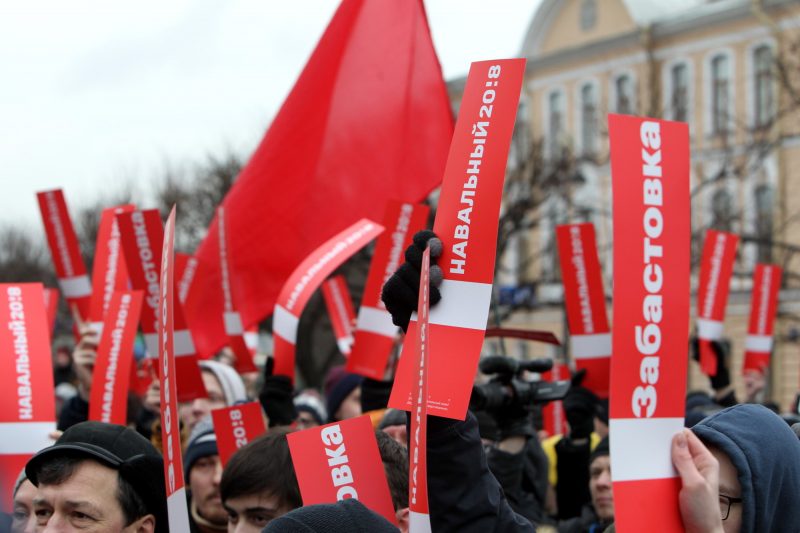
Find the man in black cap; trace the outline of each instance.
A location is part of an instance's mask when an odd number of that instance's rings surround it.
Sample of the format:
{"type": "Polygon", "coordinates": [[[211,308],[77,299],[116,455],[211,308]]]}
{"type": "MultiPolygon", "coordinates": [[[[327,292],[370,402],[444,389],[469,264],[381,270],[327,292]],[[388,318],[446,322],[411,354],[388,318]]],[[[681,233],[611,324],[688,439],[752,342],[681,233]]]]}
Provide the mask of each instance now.
{"type": "Polygon", "coordinates": [[[94,532],[157,533],[168,531],[165,484],[161,456],[149,441],[134,431],[122,426],[91,421],[77,424],[67,429],[54,445],[42,450],[29,460],[25,469],[27,477],[39,489],[33,503],[40,532],[78,530],[94,532]]]}

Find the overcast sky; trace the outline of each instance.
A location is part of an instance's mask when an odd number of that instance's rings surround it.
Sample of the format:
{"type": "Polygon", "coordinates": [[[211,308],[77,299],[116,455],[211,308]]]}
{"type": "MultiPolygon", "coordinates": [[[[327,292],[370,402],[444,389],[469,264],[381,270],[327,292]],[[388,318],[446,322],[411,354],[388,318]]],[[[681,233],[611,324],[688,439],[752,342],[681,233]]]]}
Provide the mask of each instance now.
{"type": "MultiPolygon", "coordinates": [[[[206,153],[221,153],[228,147],[246,156],[255,147],[286,96],[336,8],[339,0],[268,1],[264,0],[187,0],[120,2],[95,1],[33,1],[6,3],[0,8],[0,168],[2,184],[0,224],[41,224],[35,197],[36,190],[62,187],[70,205],[79,206],[128,180],[138,180],[137,187],[144,195],[166,164],[178,165],[201,160],[206,153]]],[[[516,56],[539,0],[426,0],[430,26],[446,79],[465,74],[471,61],[516,56]]]]}

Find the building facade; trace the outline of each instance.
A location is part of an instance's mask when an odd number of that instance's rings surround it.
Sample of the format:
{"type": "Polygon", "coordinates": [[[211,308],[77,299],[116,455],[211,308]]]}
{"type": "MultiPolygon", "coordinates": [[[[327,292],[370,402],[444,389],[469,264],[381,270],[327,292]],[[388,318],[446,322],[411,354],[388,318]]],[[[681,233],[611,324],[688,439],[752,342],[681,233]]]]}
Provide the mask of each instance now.
{"type": "MultiPolygon", "coordinates": [[[[767,396],[788,410],[800,388],[800,283],[800,271],[800,218],[800,100],[794,92],[800,65],[800,2],[771,0],[544,0],[534,15],[520,54],[528,59],[520,116],[528,137],[539,144],[545,165],[570,157],[581,179],[575,185],[547,194],[535,208],[535,227],[511,243],[502,261],[506,274],[497,278],[501,286],[535,285],[535,306],[512,313],[508,322],[565,333],[554,229],[558,223],[590,221],[595,224],[608,297],[611,293],[612,271],[611,179],[608,158],[607,113],[626,113],[688,122],[692,152],[691,164],[693,261],[692,288],[696,289],[703,235],[708,227],[741,234],[725,327],[732,344],[731,370],[739,398],[744,397],[741,368],[750,307],[749,298],[753,268],[757,262],[774,262],[786,268],[767,396]]],[[[690,388],[703,389],[709,384],[693,362],[690,366],[690,388]]],[[[519,348],[528,355],[545,355],[545,347],[519,348]]],[[[692,294],[692,321],[695,317],[696,294],[692,294]]]]}

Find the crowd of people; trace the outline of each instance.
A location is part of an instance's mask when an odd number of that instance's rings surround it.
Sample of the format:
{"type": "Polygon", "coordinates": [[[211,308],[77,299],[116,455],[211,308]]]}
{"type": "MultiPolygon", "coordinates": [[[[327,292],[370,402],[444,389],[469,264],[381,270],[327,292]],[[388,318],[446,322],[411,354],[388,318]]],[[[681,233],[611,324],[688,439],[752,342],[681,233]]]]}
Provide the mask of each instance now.
{"type": "MultiPolygon", "coordinates": [[[[223,351],[216,358],[199,362],[207,396],[179,405],[184,467],[191,532],[376,532],[409,530],[409,496],[408,415],[387,407],[392,381],[377,381],[346,372],[342,366],[331,367],[321,389],[295,390],[289,377],[274,374],[269,360],[261,375],[240,376],[232,367],[230,351],[223,351]],[[398,526],[354,500],[304,507],[287,438],[289,433],[366,414],[372,419],[398,526]],[[222,468],[211,410],[259,399],[268,431],[239,449],[222,468]]],[[[502,407],[483,407],[474,401],[464,421],[429,416],[427,429],[428,499],[433,532],[554,531],[569,533],[613,531],[615,510],[610,449],[608,402],[582,386],[579,372],[563,402],[569,429],[562,435],[544,434],[540,404],[527,404],[512,396],[502,407]]],[[[55,356],[56,393],[59,416],[55,443],[32,457],[19,476],[13,492],[13,515],[4,518],[14,533],[41,531],[168,532],[166,494],[161,456],[160,397],[157,379],[141,398],[130,395],[127,427],[87,421],[97,337],[87,329],[72,351],[59,349],[55,356]]],[[[732,390],[726,346],[715,343],[719,371],[711,382],[711,393],[695,391],[687,395],[686,430],[673,436],[672,460],[681,481],[680,512],[686,532],[800,532],[800,442],[796,417],[776,414],[776,406],[759,404],[759,376],[748,377],[748,398],[740,404],[732,390]]],[[[383,299],[397,326],[405,331],[417,303],[421,251],[436,238],[429,232],[416,235],[398,272],[385,284],[383,299]]],[[[447,347],[434,347],[434,356],[447,357],[447,347]]],[[[438,291],[432,286],[432,301],[439,301],[438,291]]]]}

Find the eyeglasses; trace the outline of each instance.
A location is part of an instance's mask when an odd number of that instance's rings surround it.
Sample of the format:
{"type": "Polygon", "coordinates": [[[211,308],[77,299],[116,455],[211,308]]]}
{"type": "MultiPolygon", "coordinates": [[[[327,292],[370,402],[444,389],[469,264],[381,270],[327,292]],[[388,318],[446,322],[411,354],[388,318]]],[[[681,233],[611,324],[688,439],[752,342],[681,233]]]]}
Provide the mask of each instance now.
{"type": "Polygon", "coordinates": [[[742,498],[731,497],[726,495],[720,494],[719,497],[719,502],[721,517],[723,521],[729,517],[730,509],[731,505],[737,503],[742,503],[743,502],[742,498]]]}

